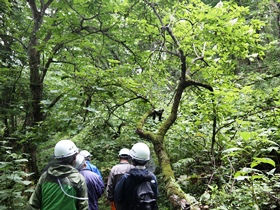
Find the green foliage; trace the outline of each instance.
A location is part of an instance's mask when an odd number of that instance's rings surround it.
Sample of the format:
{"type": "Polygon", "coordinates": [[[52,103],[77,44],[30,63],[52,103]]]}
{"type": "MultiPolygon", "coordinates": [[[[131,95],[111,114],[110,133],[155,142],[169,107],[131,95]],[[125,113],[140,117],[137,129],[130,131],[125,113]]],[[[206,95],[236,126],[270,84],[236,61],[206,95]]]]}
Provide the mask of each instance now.
{"type": "MultiPolygon", "coordinates": [[[[32,119],[32,101],[30,89],[30,68],[27,54],[34,21],[30,8],[25,1],[1,1],[0,40],[0,121],[1,135],[7,137],[16,137],[20,140],[13,144],[14,152],[6,153],[9,149],[2,148],[4,154],[1,158],[1,187],[6,193],[1,193],[1,203],[8,208],[20,209],[25,195],[20,193],[29,185],[25,172],[25,157],[16,155],[21,145],[27,143],[32,143],[38,147],[38,162],[39,172],[43,169],[53,152],[53,147],[58,140],[65,138],[72,138],[79,148],[89,150],[93,155],[93,162],[101,171],[106,180],[109,170],[117,161],[117,153],[123,147],[129,147],[140,139],[135,133],[136,126],[143,113],[153,108],[164,108],[163,120],[169,115],[174,94],[180,78],[180,68],[181,62],[178,58],[178,50],[186,51],[186,59],[189,72],[188,79],[211,85],[214,89],[214,93],[208,93],[197,87],[188,87],[183,95],[175,124],[168,131],[164,144],[168,152],[177,181],[185,192],[195,195],[201,203],[217,209],[274,209],[279,200],[273,198],[279,189],[276,175],[270,169],[279,165],[272,151],[278,151],[280,135],[279,128],[280,101],[279,94],[279,25],[277,21],[277,13],[279,9],[275,1],[201,1],[197,0],[185,1],[157,1],[150,5],[145,1],[125,1],[121,3],[114,1],[52,1],[45,13],[36,35],[38,43],[33,47],[39,51],[39,72],[44,89],[40,106],[44,115],[43,121],[29,127],[32,119]],[[178,43],[167,32],[169,27],[178,43]],[[214,117],[216,117],[216,124],[214,129],[214,117]],[[214,153],[210,150],[213,144],[214,153]],[[257,169],[264,166],[265,170],[257,169]]],[[[158,167],[156,172],[160,182],[160,209],[172,209],[165,198],[166,189],[158,167]]],[[[146,126],[149,131],[156,131],[161,122],[149,118],[146,126]]],[[[100,202],[100,209],[109,209],[104,195],[100,202]]],[[[39,9],[42,2],[36,2],[39,9]]]]}
{"type": "Polygon", "coordinates": [[[1,203],[0,208],[4,210],[19,209],[23,209],[25,208],[27,196],[30,191],[30,187],[32,183],[29,178],[32,173],[25,173],[24,169],[28,160],[25,158],[23,158],[24,154],[17,154],[11,151],[12,147],[7,146],[7,141],[1,141],[2,145],[0,149],[1,153],[0,172],[0,199],[1,203]]]}
{"type": "Polygon", "coordinates": [[[279,204],[279,199],[277,193],[279,190],[279,175],[274,175],[270,177],[265,176],[261,176],[256,179],[256,175],[250,175],[246,180],[242,179],[238,180],[238,179],[232,181],[226,184],[222,189],[216,186],[209,186],[209,191],[207,192],[211,195],[205,202],[213,207],[210,209],[232,209],[236,208],[245,209],[277,209],[279,204]]]}

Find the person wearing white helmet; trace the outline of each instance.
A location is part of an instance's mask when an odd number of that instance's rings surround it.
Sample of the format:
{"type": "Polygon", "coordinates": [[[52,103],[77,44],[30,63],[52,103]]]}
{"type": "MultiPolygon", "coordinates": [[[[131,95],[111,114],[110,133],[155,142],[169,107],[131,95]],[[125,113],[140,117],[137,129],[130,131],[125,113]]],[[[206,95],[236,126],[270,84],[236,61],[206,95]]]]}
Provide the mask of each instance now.
{"type": "Polygon", "coordinates": [[[130,150],[126,148],[124,148],[120,150],[118,155],[119,159],[119,163],[117,165],[113,166],[110,172],[107,183],[106,194],[107,199],[110,201],[112,210],[117,209],[115,210],[120,210],[122,209],[121,206],[114,202],[114,190],[116,185],[121,178],[123,174],[124,174],[130,171],[130,169],[134,168],[134,166],[129,163],[130,155],[130,150]]]}
{"type": "Polygon", "coordinates": [[[84,210],[88,209],[88,205],[87,188],[86,183],[84,178],[73,166],[75,162],[76,156],[78,153],[78,149],[74,143],[70,140],[60,140],[55,146],[54,151],[55,163],[50,166],[41,176],[36,186],[35,190],[31,196],[26,209],[39,210],[84,210]]]}
{"type": "Polygon", "coordinates": [[[91,171],[99,175],[100,179],[103,180],[102,176],[98,168],[90,162],[91,160],[91,156],[92,156],[87,150],[84,150],[80,151],[80,155],[81,153],[85,158],[86,164],[86,168],[91,171]]]}
{"type": "Polygon", "coordinates": [[[131,169],[128,173],[125,173],[117,184],[114,191],[114,200],[117,205],[122,205],[122,210],[130,210],[141,209],[138,204],[139,204],[137,199],[138,187],[142,183],[149,183],[150,188],[152,192],[154,201],[152,205],[147,208],[153,210],[158,209],[156,202],[158,196],[158,192],[157,181],[156,176],[151,172],[146,169],[146,165],[150,159],[150,148],[144,143],[141,142],[134,144],[130,151],[130,155],[132,159],[132,163],[135,167],[131,169]]]}
{"type": "Polygon", "coordinates": [[[79,154],[78,154],[76,158],[75,166],[74,166],[84,177],[86,181],[88,191],[88,195],[89,201],[88,199],[89,206],[89,210],[98,210],[98,199],[102,196],[105,187],[103,182],[97,174],[87,169],[86,168],[85,158],[83,155],[79,154]]]}

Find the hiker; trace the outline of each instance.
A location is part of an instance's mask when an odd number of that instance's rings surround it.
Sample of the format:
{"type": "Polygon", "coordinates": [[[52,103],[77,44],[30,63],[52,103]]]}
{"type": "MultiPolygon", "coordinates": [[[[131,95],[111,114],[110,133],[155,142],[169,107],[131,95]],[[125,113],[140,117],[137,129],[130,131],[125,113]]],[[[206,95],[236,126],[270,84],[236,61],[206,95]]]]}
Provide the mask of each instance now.
{"type": "Polygon", "coordinates": [[[88,191],[88,198],[89,210],[98,210],[98,200],[101,196],[103,194],[104,190],[105,187],[103,182],[97,174],[93,172],[86,168],[86,164],[84,155],[78,154],[76,159],[75,168],[84,176],[86,183],[88,191]]]}
{"type": "Polygon", "coordinates": [[[118,154],[119,159],[119,163],[117,165],[113,166],[110,172],[107,183],[106,194],[107,199],[110,201],[112,210],[120,210],[122,209],[120,205],[114,202],[114,190],[117,183],[121,178],[123,174],[124,174],[130,171],[130,169],[134,168],[134,166],[129,163],[130,155],[130,150],[126,148],[124,148],[119,151],[119,156],[118,154]]]}
{"type": "Polygon", "coordinates": [[[47,169],[41,176],[36,186],[35,190],[31,196],[27,205],[27,209],[36,210],[87,210],[88,208],[87,186],[84,178],[73,166],[75,162],[76,156],[78,153],[78,149],[74,143],[70,140],[60,140],[55,146],[54,151],[54,155],[56,162],[47,169]]]}
{"type": "Polygon", "coordinates": [[[97,167],[90,162],[91,160],[91,156],[92,156],[87,150],[83,150],[79,152],[81,153],[79,154],[82,154],[85,158],[86,164],[86,168],[95,173],[99,175],[100,179],[103,181],[102,175],[101,174],[97,167]]]}
{"type": "Polygon", "coordinates": [[[150,152],[149,148],[146,144],[142,143],[137,143],[133,145],[130,151],[130,155],[132,159],[132,164],[136,167],[131,169],[128,173],[125,173],[117,184],[114,193],[114,201],[118,204],[122,204],[122,210],[137,210],[148,209],[153,210],[158,209],[157,206],[156,201],[158,194],[157,181],[155,175],[151,172],[147,170],[145,166],[150,159],[150,152]],[[141,197],[140,193],[149,193],[150,195],[143,196],[141,197]],[[142,188],[140,187],[144,187],[147,192],[143,192],[142,188]],[[147,198],[148,199],[140,200],[143,198],[147,198]],[[149,192],[147,191],[149,187],[149,192]],[[144,184],[145,186],[141,185],[144,184]],[[143,207],[146,206],[147,208],[143,207]]]}

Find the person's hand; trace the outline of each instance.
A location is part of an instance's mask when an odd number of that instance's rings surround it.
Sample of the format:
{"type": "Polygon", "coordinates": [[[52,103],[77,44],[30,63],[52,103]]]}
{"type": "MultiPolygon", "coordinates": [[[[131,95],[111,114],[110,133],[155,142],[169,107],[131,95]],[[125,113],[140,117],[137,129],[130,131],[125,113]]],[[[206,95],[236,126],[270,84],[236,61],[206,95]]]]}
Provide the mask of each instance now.
{"type": "Polygon", "coordinates": [[[116,210],[116,208],[114,202],[112,202],[110,203],[111,207],[111,210],[116,210]]]}

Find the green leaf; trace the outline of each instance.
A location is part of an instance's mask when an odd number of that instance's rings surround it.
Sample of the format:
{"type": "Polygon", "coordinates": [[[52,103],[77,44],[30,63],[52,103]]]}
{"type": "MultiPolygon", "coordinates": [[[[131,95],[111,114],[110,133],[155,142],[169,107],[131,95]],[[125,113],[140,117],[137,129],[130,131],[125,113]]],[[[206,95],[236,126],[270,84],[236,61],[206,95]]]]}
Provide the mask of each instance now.
{"type": "Polygon", "coordinates": [[[35,191],[33,187],[31,188],[30,188],[24,191],[24,192],[28,192],[33,193],[35,191]]]}
{"type": "Polygon", "coordinates": [[[275,163],[272,159],[268,158],[257,158],[255,157],[253,162],[251,164],[251,168],[253,168],[261,163],[266,163],[271,165],[275,167],[275,163]]]}
{"type": "Polygon", "coordinates": [[[28,162],[28,159],[18,159],[13,161],[15,162],[16,163],[28,162]]]}
{"type": "Polygon", "coordinates": [[[265,172],[269,175],[273,175],[276,169],[275,167],[274,169],[273,169],[268,172],[265,172]]]}
{"type": "Polygon", "coordinates": [[[249,180],[252,178],[249,176],[239,176],[235,177],[236,180],[241,181],[245,180],[249,180]]]}
{"type": "Polygon", "coordinates": [[[97,110],[93,108],[89,107],[84,107],[83,109],[88,111],[91,112],[97,112],[97,110]]]}
{"type": "Polygon", "coordinates": [[[108,62],[116,64],[120,63],[120,61],[118,60],[108,59],[107,58],[108,62]]]}
{"type": "Polygon", "coordinates": [[[259,206],[256,204],[254,204],[254,209],[256,210],[260,210],[259,206]]]}
{"type": "Polygon", "coordinates": [[[229,153],[237,151],[244,150],[241,148],[231,148],[227,149],[221,152],[224,153],[229,153]]]}
{"type": "Polygon", "coordinates": [[[256,174],[258,175],[253,175],[251,176],[252,180],[261,179],[262,179],[266,176],[262,174],[256,174]]]}
{"type": "Polygon", "coordinates": [[[240,136],[245,140],[247,140],[251,137],[251,133],[249,132],[240,132],[240,136]]]}
{"type": "Polygon", "coordinates": [[[261,173],[261,171],[256,169],[244,167],[245,168],[243,168],[239,171],[238,171],[234,174],[234,178],[237,179],[239,178],[237,177],[242,177],[239,179],[244,179],[244,177],[252,177],[250,176],[249,175],[254,172],[255,173],[261,173]],[[249,176],[246,176],[247,175],[249,176]]]}
{"type": "Polygon", "coordinates": [[[16,182],[23,184],[24,185],[28,185],[32,183],[31,181],[23,180],[25,181],[19,180],[16,182]]]}
{"type": "Polygon", "coordinates": [[[5,168],[9,163],[10,162],[0,162],[0,168],[5,168]]]}
{"type": "Polygon", "coordinates": [[[209,192],[205,191],[202,195],[201,194],[200,201],[204,202],[209,200],[210,198],[211,197],[209,192]]]}

